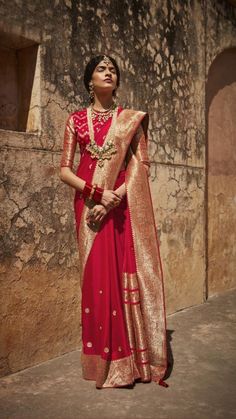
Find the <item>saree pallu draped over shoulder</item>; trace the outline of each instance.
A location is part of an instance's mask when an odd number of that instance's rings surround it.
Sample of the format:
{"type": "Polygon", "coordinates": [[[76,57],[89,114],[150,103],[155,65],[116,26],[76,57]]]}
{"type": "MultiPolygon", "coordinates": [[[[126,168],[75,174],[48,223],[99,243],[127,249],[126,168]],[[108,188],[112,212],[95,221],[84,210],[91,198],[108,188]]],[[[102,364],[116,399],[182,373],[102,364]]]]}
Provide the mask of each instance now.
{"type": "MultiPolygon", "coordinates": [[[[97,271],[103,262],[107,268],[109,277],[111,271],[110,263],[121,265],[117,262],[116,251],[111,250],[114,241],[113,230],[106,234],[110,226],[102,225],[96,229],[92,229],[87,225],[86,218],[92,202],[85,200],[80,216],[78,230],[78,238],[82,295],[83,300],[82,307],[82,328],[84,321],[85,327],[83,337],[84,348],[82,352],[81,359],[84,379],[96,380],[96,388],[117,387],[131,384],[138,380],[145,382],[152,380],[158,382],[165,376],[167,366],[166,325],[163,278],[151,196],[147,173],[144,164],[147,157],[146,133],[148,122],[148,114],[130,109],[123,109],[117,119],[114,141],[117,151],[110,160],[104,160],[103,168],[96,164],[90,182],[106,189],[113,189],[122,170],[122,164],[126,160],[126,168],[123,174],[126,187],[126,196],[127,214],[123,221],[128,225],[125,231],[122,251],[117,250],[128,262],[122,265],[118,287],[116,289],[115,280],[110,279],[111,283],[107,295],[114,293],[118,309],[111,311],[112,322],[117,317],[120,309],[122,326],[112,331],[109,325],[104,332],[100,319],[94,321],[95,327],[106,335],[107,346],[103,347],[101,353],[95,352],[88,352],[92,349],[92,339],[101,340],[99,333],[95,331],[92,337],[91,332],[91,327],[86,329],[87,318],[93,309],[89,305],[86,295],[96,292],[91,277],[102,275],[97,271]],[[121,329],[122,346],[126,349],[121,353],[122,348],[117,344],[117,351],[112,355],[109,345],[119,340],[117,333],[121,329]],[[105,261],[105,253],[106,239],[109,251],[112,256],[109,261],[105,261]],[[99,234],[104,244],[104,255],[101,250],[102,243],[99,244],[99,234]],[[96,265],[91,266],[93,260],[97,260],[96,265]]],[[[101,305],[100,311],[102,318],[106,319],[107,315],[101,305]]],[[[124,227],[117,226],[115,234],[124,227]]],[[[94,297],[94,306],[100,297],[94,297]]],[[[122,219],[122,214],[118,212],[117,218],[122,219]]],[[[101,288],[100,295],[105,292],[101,288]]],[[[111,211],[120,211],[115,209],[111,211]]]]}

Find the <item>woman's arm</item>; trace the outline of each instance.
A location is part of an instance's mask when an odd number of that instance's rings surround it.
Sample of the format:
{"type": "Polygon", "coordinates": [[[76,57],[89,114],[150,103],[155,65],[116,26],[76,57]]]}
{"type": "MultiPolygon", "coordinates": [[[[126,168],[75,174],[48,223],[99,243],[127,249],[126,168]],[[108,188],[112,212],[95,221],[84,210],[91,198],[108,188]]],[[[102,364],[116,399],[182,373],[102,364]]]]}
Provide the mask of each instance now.
{"type": "Polygon", "coordinates": [[[60,178],[63,182],[81,192],[83,191],[84,187],[86,182],[84,180],[73,173],[70,167],[61,167],[60,174],[60,178]]]}
{"type": "Polygon", "coordinates": [[[75,175],[72,170],[74,158],[77,142],[76,134],[74,126],[73,116],[71,115],[67,118],[64,134],[63,150],[61,158],[60,179],[65,183],[71,186],[80,191],[82,191],[85,185],[85,181],[81,178],[75,175]]]}
{"type": "Polygon", "coordinates": [[[122,184],[116,189],[115,190],[114,192],[119,195],[121,199],[126,195],[126,187],[125,182],[122,184]]]}
{"type": "MultiPolygon", "coordinates": [[[[71,114],[67,120],[64,135],[63,151],[61,159],[60,179],[65,183],[70,186],[81,192],[83,192],[86,182],[86,181],[74,174],[72,170],[74,158],[77,142],[76,134],[74,126],[73,116],[71,114]]],[[[109,210],[120,202],[121,198],[118,194],[111,190],[104,190],[102,196],[101,203],[109,210]]]]}
{"type": "MultiPolygon", "coordinates": [[[[126,188],[125,181],[124,183],[120,185],[117,189],[114,190],[114,192],[120,196],[122,200],[122,198],[126,195],[126,188]]],[[[150,165],[148,163],[144,162],[143,163],[143,164],[146,170],[148,178],[150,175],[150,165]]]]}

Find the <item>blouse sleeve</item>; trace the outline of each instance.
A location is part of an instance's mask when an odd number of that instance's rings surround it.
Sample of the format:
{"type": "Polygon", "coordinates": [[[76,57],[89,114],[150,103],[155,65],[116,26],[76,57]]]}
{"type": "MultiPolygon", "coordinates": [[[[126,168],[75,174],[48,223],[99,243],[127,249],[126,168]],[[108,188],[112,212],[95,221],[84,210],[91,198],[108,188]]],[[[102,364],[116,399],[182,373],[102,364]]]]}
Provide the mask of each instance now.
{"type": "Polygon", "coordinates": [[[70,167],[72,170],[77,141],[73,118],[71,114],[67,119],[64,134],[63,150],[61,158],[61,162],[60,166],[63,167],[70,167]]]}
{"type": "Polygon", "coordinates": [[[147,135],[145,127],[141,124],[140,124],[132,140],[131,145],[132,150],[134,154],[135,154],[139,161],[141,161],[145,164],[149,166],[150,166],[150,162],[148,154],[148,142],[147,135]]]}

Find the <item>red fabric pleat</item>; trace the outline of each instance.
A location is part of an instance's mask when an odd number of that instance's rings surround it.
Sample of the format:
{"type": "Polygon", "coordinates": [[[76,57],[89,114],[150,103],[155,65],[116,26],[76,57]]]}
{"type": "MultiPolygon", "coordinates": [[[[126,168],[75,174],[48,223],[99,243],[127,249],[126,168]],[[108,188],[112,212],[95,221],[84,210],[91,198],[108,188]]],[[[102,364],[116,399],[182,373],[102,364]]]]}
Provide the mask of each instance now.
{"type": "MultiPolygon", "coordinates": [[[[133,252],[133,245],[131,231],[131,226],[126,196],[124,197],[120,205],[109,212],[102,224],[100,230],[95,239],[85,267],[82,292],[82,331],[83,349],[85,354],[99,355],[104,359],[113,360],[129,356],[131,353],[129,346],[124,314],[122,292],[122,272],[135,272],[135,260],[133,252]]],[[[116,183],[115,188],[122,184],[125,180],[125,169],[119,173],[116,183]]]]}

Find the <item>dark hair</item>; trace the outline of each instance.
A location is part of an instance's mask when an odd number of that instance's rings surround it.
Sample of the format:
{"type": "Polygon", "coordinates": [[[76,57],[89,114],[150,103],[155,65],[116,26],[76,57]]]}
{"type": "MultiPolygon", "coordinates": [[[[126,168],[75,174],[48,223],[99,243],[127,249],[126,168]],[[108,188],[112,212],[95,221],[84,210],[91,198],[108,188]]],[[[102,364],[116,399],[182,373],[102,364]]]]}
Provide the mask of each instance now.
{"type": "MultiPolygon", "coordinates": [[[[84,84],[87,91],[89,92],[89,82],[91,81],[92,75],[97,65],[104,59],[104,55],[99,55],[94,57],[87,63],[84,74],[84,84]]],[[[108,55],[105,56],[108,57],[114,66],[116,70],[117,78],[117,87],[119,87],[120,79],[120,71],[117,63],[114,58],[113,58],[108,55]]]]}

